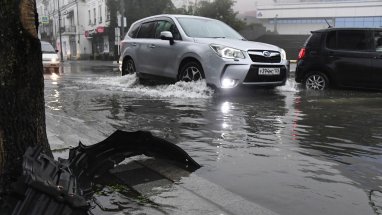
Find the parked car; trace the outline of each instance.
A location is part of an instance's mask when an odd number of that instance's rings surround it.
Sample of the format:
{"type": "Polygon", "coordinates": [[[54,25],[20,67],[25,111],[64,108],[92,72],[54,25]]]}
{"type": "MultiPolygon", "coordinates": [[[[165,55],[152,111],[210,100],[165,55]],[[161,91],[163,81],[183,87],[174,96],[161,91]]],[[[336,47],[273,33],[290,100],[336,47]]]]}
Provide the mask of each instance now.
{"type": "Polygon", "coordinates": [[[54,49],[52,45],[49,42],[41,41],[42,58],[43,62],[43,67],[44,73],[59,73],[60,62],[59,58],[57,54],[58,51],[54,49]]]}
{"type": "Polygon", "coordinates": [[[284,85],[289,74],[289,62],[286,58],[286,54],[284,50],[273,45],[248,41],[226,24],[218,20],[196,16],[178,15],[159,15],[146,18],[133,23],[121,44],[120,66],[122,74],[136,73],[139,79],[165,79],[175,81],[194,81],[205,79],[208,84],[220,88],[233,88],[241,85],[269,86],[274,87],[284,85]]]}
{"type": "Polygon", "coordinates": [[[314,31],[308,39],[300,51],[298,59],[295,77],[296,82],[301,83],[308,89],[323,90],[329,87],[346,87],[359,88],[382,89],[382,28],[375,29],[355,28],[329,28],[321,30],[314,31]]]}

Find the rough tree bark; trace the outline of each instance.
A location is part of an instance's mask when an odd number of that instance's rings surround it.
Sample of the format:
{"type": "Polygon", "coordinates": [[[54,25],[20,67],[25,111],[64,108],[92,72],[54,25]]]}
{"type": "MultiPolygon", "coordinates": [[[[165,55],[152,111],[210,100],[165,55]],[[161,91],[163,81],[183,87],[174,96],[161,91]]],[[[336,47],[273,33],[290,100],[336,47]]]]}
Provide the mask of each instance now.
{"type": "Polygon", "coordinates": [[[41,45],[37,35],[37,21],[36,4],[35,0],[0,0],[0,21],[1,25],[0,32],[0,204],[9,191],[9,185],[21,175],[22,171],[22,157],[26,149],[30,146],[41,145],[47,155],[52,155],[47,139],[45,123],[44,90],[43,92],[44,85],[42,65],[41,45]]]}

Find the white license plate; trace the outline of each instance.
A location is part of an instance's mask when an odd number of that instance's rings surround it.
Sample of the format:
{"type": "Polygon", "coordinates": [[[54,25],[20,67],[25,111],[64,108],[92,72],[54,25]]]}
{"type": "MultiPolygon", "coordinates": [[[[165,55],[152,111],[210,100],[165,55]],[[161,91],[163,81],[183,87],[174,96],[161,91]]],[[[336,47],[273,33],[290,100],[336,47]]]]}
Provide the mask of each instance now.
{"type": "Polygon", "coordinates": [[[259,68],[258,73],[260,75],[280,75],[280,68],[259,68]]]}

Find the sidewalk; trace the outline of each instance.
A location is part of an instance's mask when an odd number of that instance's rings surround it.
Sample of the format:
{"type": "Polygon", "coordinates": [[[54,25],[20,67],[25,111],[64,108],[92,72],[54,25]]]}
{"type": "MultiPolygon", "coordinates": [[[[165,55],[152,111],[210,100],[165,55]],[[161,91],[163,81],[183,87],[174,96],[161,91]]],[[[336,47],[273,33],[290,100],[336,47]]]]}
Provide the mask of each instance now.
{"type": "MultiPolygon", "coordinates": [[[[131,209],[135,204],[128,203],[123,206],[131,208],[127,210],[120,211],[116,214],[125,214],[126,212],[133,214],[171,214],[194,215],[194,214],[213,215],[275,215],[277,214],[261,206],[247,200],[229,191],[194,174],[186,171],[165,160],[139,157],[141,158],[130,159],[126,164],[120,165],[110,171],[112,177],[138,192],[140,196],[147,200],[141,200],[146,203],[135,209],[131,209]],[[151,203],[160,207],[156,210],[149,206],[151,203]]],[[[115,199],[123,199],[120,194],[113,194],[107,196],[97,195],[95,197],[98,208],[93,208],[94,212],[110,211],[121,207],[115,199]]]]}

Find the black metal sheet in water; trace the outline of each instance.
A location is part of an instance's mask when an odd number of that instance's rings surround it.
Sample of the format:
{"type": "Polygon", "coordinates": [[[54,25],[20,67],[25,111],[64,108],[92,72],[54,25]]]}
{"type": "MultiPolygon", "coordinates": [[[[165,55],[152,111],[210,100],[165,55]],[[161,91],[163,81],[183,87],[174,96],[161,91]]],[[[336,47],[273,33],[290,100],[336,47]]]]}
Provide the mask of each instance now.
{"type": "MultiPolygon", "coordinates": [[[[187,171],[191,172],[201,167],[188,154],[179,147],[163,139],[155,137],[149,132],[137,131],[139,132],[126,132],[118,130],[103,141],[91,146],[85,146],[80,143],[78,147],[71,149],[69,153],[69,159],[60,159],[57,161],[41,153],[41,147],[29,148],[24,155],[23,168],[23,175],[14,186],[14,198],[10,198],[10,205],[15,205],[12,215],[37,214],[86,214],[89,208],[89,201],[93,194],[93,184],[95,179],[112,169],[126,158],[137,155],[143,155],[167,160],[187,171]]],[[[150,173],[151,180],[159,180],[160,176],[152,171],[151,172],[146,169],[143,169],[137,177],[131,176],[133,184],[140,184],[139,180],[146,180],[142,173],[150,173]]],[[[132,171],[124,173],[126,177],[130,177],[125,174],[137,174],[132,171]]]]}

